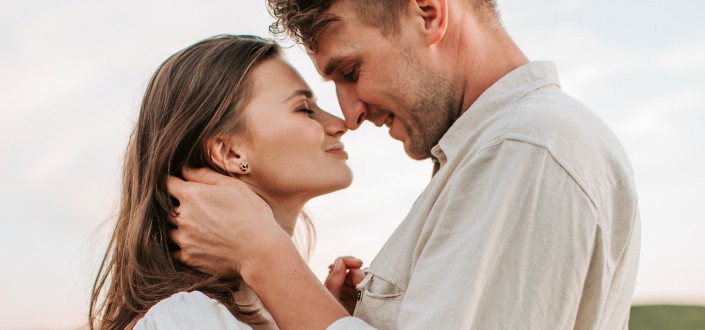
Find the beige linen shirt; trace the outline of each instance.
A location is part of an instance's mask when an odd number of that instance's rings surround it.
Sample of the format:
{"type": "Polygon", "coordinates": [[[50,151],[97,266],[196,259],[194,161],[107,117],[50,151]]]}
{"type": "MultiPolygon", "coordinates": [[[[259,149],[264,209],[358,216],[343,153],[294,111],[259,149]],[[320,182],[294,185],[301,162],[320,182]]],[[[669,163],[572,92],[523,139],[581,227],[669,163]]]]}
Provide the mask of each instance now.
{"type": "Polygon", "coordinates": [[[561,90],[554,64],[547,62],[532,62],[513,71],[494,84],[457,120],[432,151],[440,167],[409,213],[368,268],[366,277],[359,286],[361,293],[353,318],[341,319],[328,329],[350,329],[367,327],[360,319],[380,329],[626,329],[637,269],[640,241],[640,226],[636,191],[630,164],[620,143],[607,126],[589,110],[561,90]]]}

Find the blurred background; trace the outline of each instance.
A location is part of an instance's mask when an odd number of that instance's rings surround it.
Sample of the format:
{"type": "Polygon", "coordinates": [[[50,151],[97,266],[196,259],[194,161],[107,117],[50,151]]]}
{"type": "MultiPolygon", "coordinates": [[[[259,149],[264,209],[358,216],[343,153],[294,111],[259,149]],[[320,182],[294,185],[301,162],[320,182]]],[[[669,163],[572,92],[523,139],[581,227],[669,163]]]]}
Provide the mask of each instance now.
{"type": "MultiPolygon", "coordinates": [[[[4,0],[0,2],[0,301],[0,329],[74,329],[86,324],[89,292],[117,212],[122,157],[146,84],[157,66],[171,54],[205,37],[226,33],[268,36],[269,16],[264,1],[222,0],[187,1],[183,0],[62,1],[4,0]]],[[[641,262],[634,300],[635,304],[705,305],[705,172],[705,19],[705,2],[688,0],[659,1],[555,0],[498,0],[507,30],[531,60],[552,60],[557,64],[564,89],[594,110],[618,135],[631,158],[639,191],[643,231],[641,262]]],[[[318,227],[319,241],[310,265],[322,279],[330,262],[339,255],[355,255],[369,263],[429,181],[432,164],[407,159],[400,143],[388,138],[386,130],[368,124],[344,137],[355,179],[351,188],[313,200],[307,207],[318,227]]],[[[322,82],[305,53],[296,46],[286,50],[287,57],[317,93],[322,107],[340,116],[332,84],[322,82]]]]}

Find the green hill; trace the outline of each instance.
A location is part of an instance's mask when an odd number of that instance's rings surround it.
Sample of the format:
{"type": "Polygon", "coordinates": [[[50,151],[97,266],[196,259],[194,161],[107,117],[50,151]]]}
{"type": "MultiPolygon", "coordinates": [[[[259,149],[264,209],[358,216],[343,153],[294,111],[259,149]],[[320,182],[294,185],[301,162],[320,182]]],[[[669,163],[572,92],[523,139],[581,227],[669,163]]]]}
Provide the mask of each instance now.
{"type": "Polygon", "coordinates": [[[629,324],[629,330],[705,330],[705,307],[701,306],[658,305],[636,305],[631,307],[631,314],[629,324]]]}

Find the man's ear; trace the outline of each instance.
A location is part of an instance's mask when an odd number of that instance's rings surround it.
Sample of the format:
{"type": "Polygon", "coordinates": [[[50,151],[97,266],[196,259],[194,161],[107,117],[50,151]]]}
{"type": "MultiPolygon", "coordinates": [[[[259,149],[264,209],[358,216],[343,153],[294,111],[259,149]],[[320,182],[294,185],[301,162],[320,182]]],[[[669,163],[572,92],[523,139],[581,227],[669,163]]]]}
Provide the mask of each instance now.
{"type": "Polygon", "coordinates": [[[425,34],[427,43],[431,45],[439,43],[444,37],[448,27],[448,11],[447,0],[410,0],[410,4],[416,15],[422,18],[424,22],[423,33],[425,34]]]}
{"type": "Polygon", "coordinates": [[[244,148],[239,148],[242,144],[236,136],[221,135],[214,138],[209,142],[208,147],[209,154],[212,162],[221,169],[229,173],[238,174],[246,174],[249,172],[241,170],[241,165],[247,162],[247,158],[245,154],[244,148]]]}

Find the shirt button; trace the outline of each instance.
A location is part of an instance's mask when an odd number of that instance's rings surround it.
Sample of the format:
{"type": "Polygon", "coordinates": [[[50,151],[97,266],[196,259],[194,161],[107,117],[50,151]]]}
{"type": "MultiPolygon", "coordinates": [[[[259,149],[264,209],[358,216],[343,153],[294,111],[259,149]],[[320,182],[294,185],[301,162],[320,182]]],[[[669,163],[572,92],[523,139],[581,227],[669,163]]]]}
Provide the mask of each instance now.
{"type": "Polygon", "coordinates": [[[362,292],[363,291],[359,290],[357,292],[356,298],[357,296],[357,301],[361,301],[362,296],[362,292]]]}

